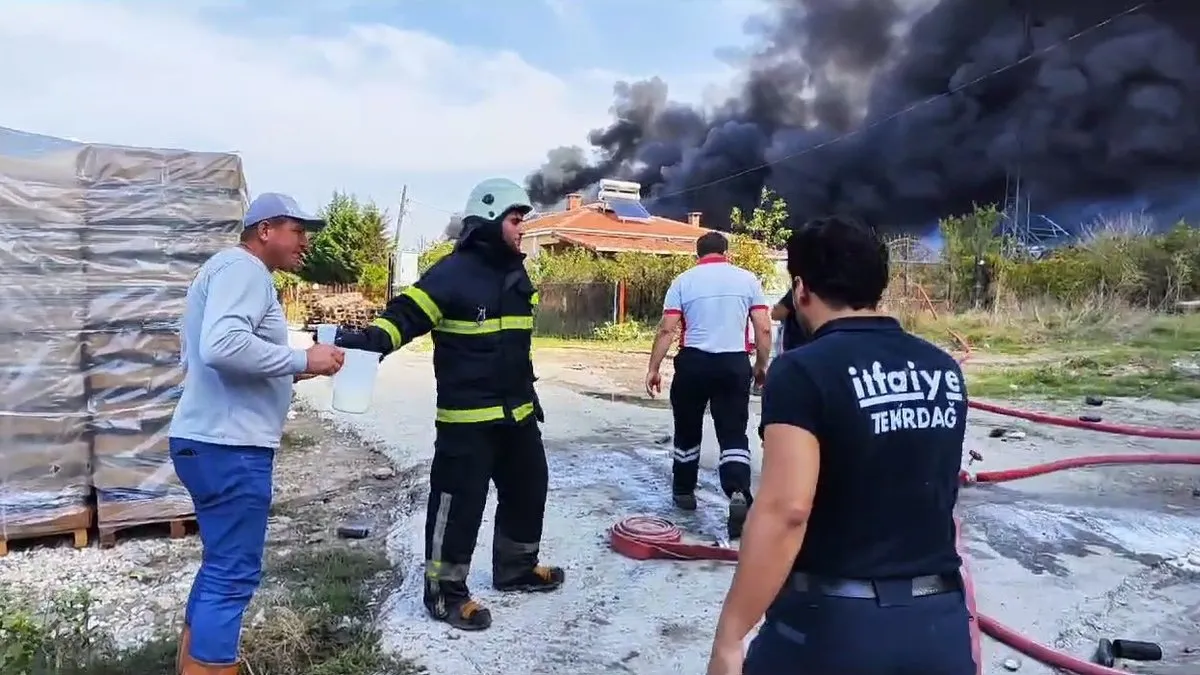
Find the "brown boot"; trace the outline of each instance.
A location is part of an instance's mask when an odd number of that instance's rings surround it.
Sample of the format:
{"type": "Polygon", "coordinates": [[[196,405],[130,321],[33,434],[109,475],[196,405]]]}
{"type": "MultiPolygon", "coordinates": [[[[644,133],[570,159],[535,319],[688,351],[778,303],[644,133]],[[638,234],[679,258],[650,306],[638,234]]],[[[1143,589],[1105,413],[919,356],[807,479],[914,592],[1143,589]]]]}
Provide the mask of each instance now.
{"type": "Polygon", "coordinates": [[[178,647],[176,663],[176,675],[182,675],[184,666],[185,656],[188,654],[190,646],[190,628],[185,624],[182,629],[178,642],[178,647]]]}
{"type": "Polygon", "coordinates": [[[185,655],[184,662],[180,675],[239,675],[240,669],[240,664],[236,663],[224,665],[214,665],[201,663],[185,655]]]}

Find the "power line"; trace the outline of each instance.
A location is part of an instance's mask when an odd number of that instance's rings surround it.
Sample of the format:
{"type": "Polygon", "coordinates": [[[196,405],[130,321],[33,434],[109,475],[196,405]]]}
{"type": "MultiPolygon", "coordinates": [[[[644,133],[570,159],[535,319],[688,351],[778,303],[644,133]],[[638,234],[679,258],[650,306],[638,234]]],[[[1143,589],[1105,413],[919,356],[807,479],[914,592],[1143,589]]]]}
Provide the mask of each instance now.
{"type": "Polygon", "coordinates": [[[1125,16],[1136,12],[1148,6],[1156,4],[1163,0],[1147,0],[1113,15],[1097,23],[1087,27],[1066,38],[1034,51],[1011,63],[979,76],[965,83],[946,91],[913,103],[885,117],[831,139],[768,162],[746,169],[697,185],[673,192],[656,195],[655,200],[682,195],[725,182],[802,156],[868,131],[936,101],[952,96],[972,86],[1008,71],[1066,45],[1125,16]]]}
{"type": "Polygon", "coordinates": [[[444,208],[415,199],[410,196],[408,199],[408,204],[422,207],[450,215],[456,214],[456,211],[444,208]]]}

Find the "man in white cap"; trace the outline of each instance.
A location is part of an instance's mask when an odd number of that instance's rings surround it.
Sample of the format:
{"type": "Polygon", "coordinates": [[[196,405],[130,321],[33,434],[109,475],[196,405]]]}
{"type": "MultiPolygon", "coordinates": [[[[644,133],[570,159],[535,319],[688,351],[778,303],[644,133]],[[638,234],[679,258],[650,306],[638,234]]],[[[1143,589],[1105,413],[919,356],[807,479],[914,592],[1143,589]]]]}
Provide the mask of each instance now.
{"type": "Polygon", "coordinates": [[[268,516],[272,495],[272,470],[295,380],[336,373],[344,362],[342,349],[319,343],[305,350],[289,347],[287,323],[271,276],[274,270],[295,271],[300,267],[308,245],[308,234],[322,228],[323,221],[302,211],[290,196],[269,193],[258,196],[248,207],[239,244],[214,255],[201,268],[189,288],[181,330],[184,389],[171,421],[169,447],[176,473],[193,499],[204,554],[188,600],[177,665],[180,675],[237,675],[242,617],[260,582],[268,516]]]}

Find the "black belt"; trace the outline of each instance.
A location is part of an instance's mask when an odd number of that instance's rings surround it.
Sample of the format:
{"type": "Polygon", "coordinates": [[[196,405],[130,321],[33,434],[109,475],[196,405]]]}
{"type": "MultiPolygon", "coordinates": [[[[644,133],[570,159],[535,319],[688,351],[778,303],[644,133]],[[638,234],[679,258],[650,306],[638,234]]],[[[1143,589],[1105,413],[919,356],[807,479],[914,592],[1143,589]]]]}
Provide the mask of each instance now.
{"type": "MultiPolygon", "coordinates": [[[[886,581],[841,579],[824,577],[797,572],[790,577],[790,584],[793,589],[800,592],[810,592],[828,596],[847,598],[870,599],[879,598],[876,583],[894,584],[897,580],[886,581]]],[[[956,574],[920,576],[906,581],[911,583],[912,597],[924,597],[963,590],[961,578],[956,574]]]]}

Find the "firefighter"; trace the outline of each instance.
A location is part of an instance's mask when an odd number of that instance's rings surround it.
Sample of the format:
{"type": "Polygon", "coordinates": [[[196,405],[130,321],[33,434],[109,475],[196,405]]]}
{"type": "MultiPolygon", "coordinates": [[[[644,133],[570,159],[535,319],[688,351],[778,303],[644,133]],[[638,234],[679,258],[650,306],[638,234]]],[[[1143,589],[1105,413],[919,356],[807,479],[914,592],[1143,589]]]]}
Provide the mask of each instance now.
{"type": "Polygon", "coordinates": [[[546,456],[538,423],[545,419],[536,394],[530,349],[537,294],[524,266],[524,256],[520,251],[520,224],[533,207],[525,190],[508,179],[490,179],[474,187],[466,203],[461,234],[453,251],[435,264],[414,284],[389,301],[383,314],[363,331],[340,329],[336,345],[389,354],[417,337],[432,332],[434,373],[437,383],[436,437],[425,531],[425,604],[430,616],[462,630],[484,630],[492,624],[491,612],[471,597],[466,582],[490,484],[494,481],[498,495],[492,556],[493,586],[500,591],[549,592],[561,587],[565,577],[563,569],[538,564],[548,480],[546,456]]]}

